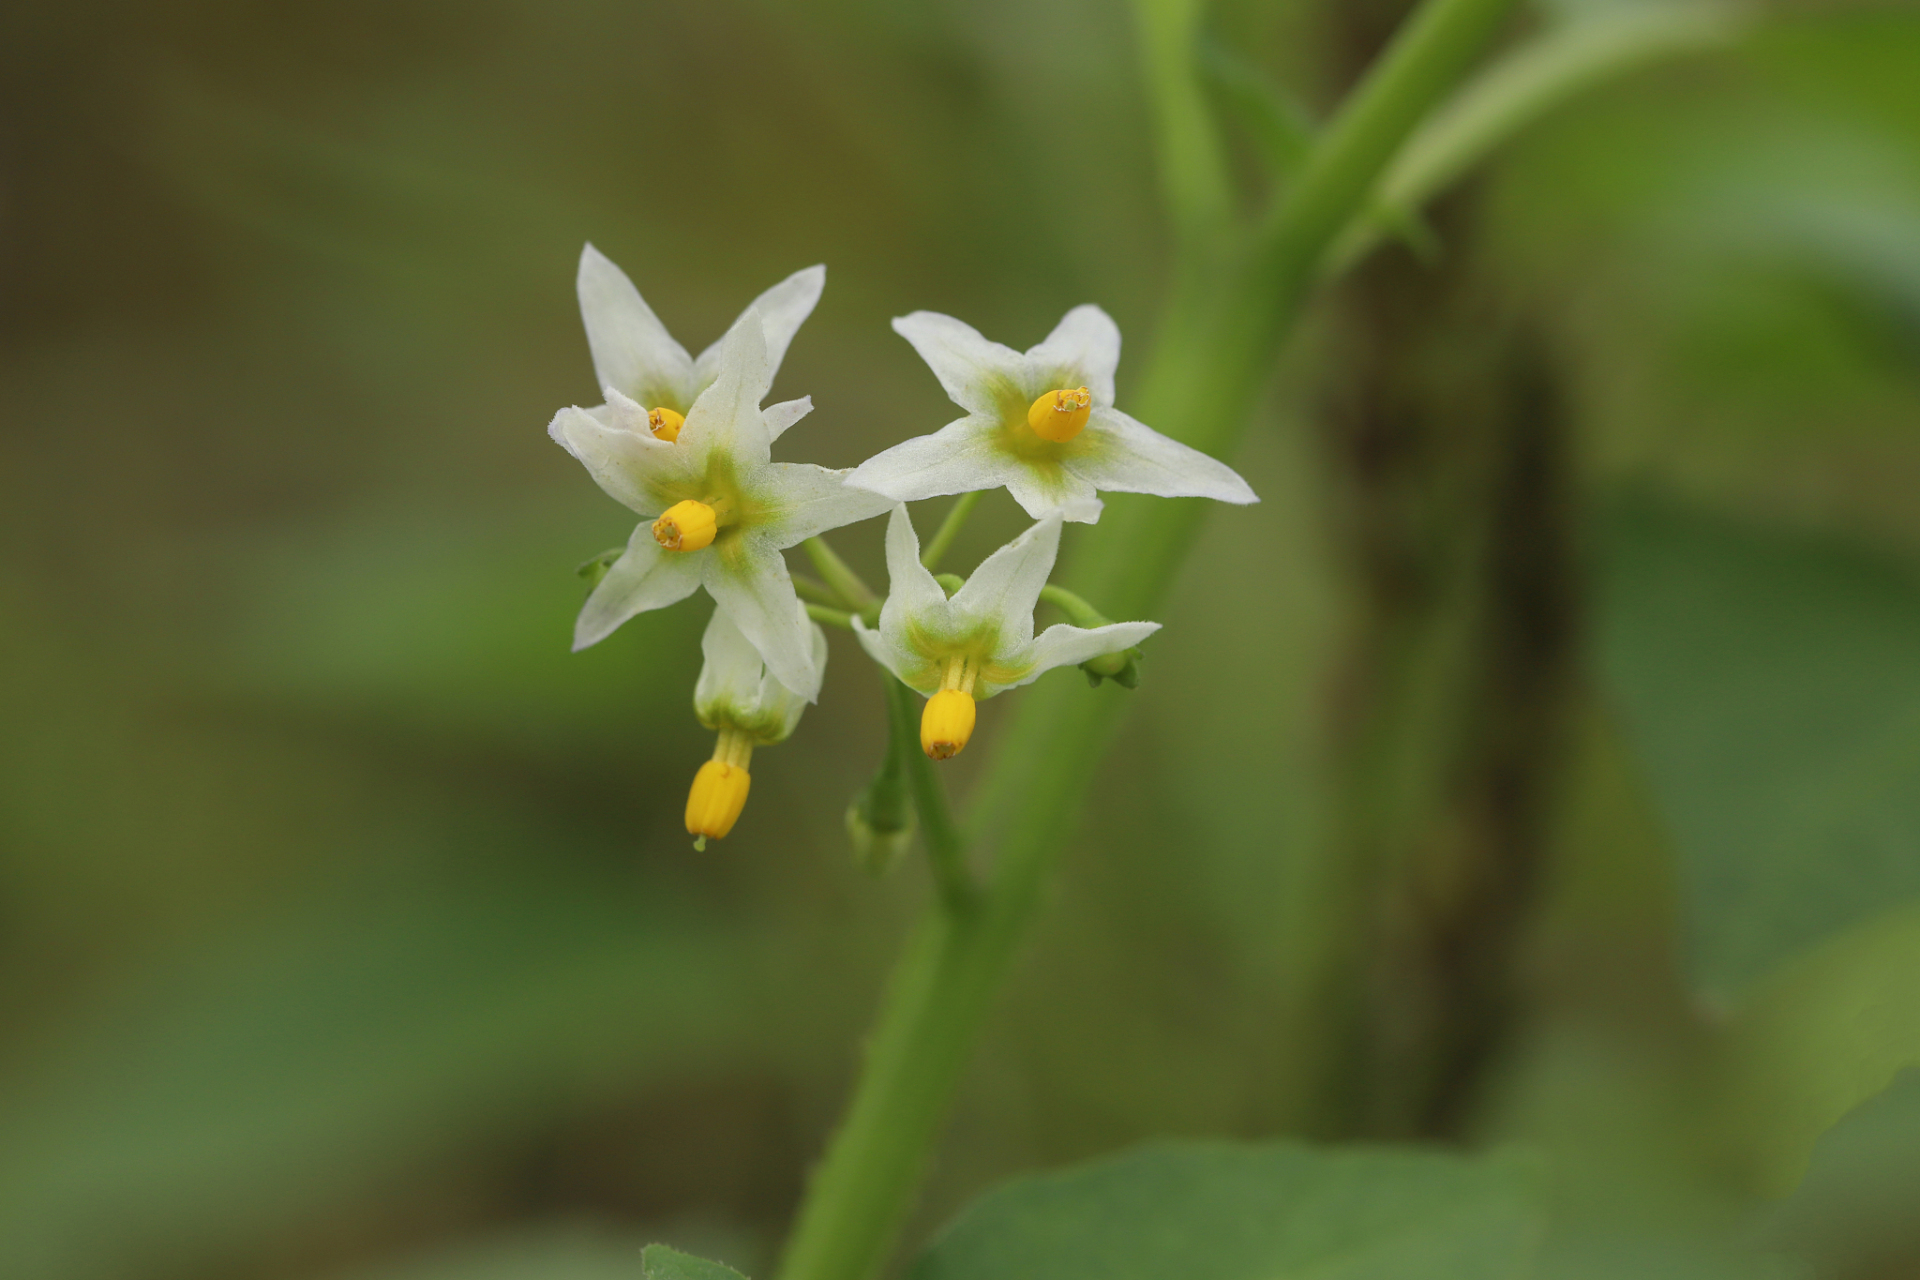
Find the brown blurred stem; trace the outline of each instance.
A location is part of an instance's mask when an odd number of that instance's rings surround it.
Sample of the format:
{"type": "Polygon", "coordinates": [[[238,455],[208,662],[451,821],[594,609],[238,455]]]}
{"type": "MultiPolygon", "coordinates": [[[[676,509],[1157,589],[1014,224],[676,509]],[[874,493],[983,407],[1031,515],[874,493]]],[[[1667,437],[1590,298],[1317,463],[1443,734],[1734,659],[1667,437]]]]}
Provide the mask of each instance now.
{"type": "MultiPolygon", "coordinates": [[[[1284,1087],[1286,1120],[1324,1136],[1458,1137],[1515,1021],[1514,958],[1548,840],[1549,813],[1572,712],[1576,585],[1567,430],[1551,361],[1538,333],[1477,266],[1478,201],[1469,189],[1439,209],[1446,260],[1429,266],[1393,249],[1363,267],[1341,295],[1343,360],[1323,418],[1336,551],[1353,595],[1331,713],[1334,820],[1291,926],[1300,941],[1282,1041],[1297,1047],[1284,1087]]],[[[1336,21],[1349,41],[1366,47],[1387,3],[1341,5],[1336,21]]]]}

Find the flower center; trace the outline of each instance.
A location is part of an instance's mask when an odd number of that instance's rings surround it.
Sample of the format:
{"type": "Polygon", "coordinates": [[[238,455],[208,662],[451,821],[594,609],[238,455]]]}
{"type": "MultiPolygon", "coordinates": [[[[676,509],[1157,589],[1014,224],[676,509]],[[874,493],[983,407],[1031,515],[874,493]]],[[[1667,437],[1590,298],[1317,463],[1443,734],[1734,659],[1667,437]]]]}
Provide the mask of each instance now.
{"type": "Polygon", "coordinates": [[[978,664],[973,658],[963,656],[950,658],[943,676],[941,690],[930,698],[923,712],[921,731],[921,743],[924,753],[936,760],[944,760],[958,754],[970,739],[976,720],[976,702],[973,691],[979,672],[978,664]]]}
{"type": "Polygon", "coordinates": [[[665,407],[657,407],[648,412],[648,421],[652,436],[668,443],[675,442],[685,421],[684,416],[676,411],[665,407]]]}
{"type": "Polygon", "coordinates": [[[703,848],[707,838],[724,838],[733,828],[746,802],[751,782],[748,769],[753,749],[753,739],[743,731],[722,728],[712,758],[701,766],[691,787],[685,813],[686,830],[696,837],[696,847],[703,848]]]}
{"type": "Polygon", "coordinates": [[[719,515],[714,506],[695,500],[683,500],[670,508],[653,523],[652,532],[655,539],[665,550],[676,552],[698,551],[712,543],[719,527],[719,515]]]}
{"type": "Polygon", "coordinates": [[[1082,386],[1075,389],[1059,389],[1045,393],[1033,402],[1028,411],[1027,420],[1033,431],[1044,439],[1057,443],[1070,441],[1085,428],[1090,417],[1091,397],[1088,387],[1082,386]]]}

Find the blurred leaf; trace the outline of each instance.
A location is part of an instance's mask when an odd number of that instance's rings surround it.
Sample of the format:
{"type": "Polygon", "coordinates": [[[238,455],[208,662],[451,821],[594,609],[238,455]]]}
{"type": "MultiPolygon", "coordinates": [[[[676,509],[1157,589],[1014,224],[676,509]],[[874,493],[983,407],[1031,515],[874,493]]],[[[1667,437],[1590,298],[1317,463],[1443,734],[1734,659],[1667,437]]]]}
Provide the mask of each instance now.
{"type": "Polygon", "coordinates": [[[1753,532],[1704,518],[1680,516],[1641,506],[1616,519],[1607,554],[1600,639],[1605,677],[1679,855],[1690,963],[1697,986],[1723,1003],[1785,958],[1920,891],[1920,589],[1900,567],[1845,547],[1753,532]]]}
{"type": "Polygon", "coordinates": [[[130,985],[17,1066],[0,1097],[0,1274],[56,1278],[127,1274],[128,1259],[173,1257],[182,1268],[389,1188],[433,1160],[522,1135],[664,1072],[689,1069],[741,1044],[751,1029],[734,945],[672,903],[642,898],[626,879],[584,875],[556,860],[537,880],[512,879],[471,867],[460,882],[357,883],[338,899],[273,918],[130,985]]]}
{"type": "Polygon", "coordinates": [[[1885,1090],[1900,1070],[1920,1065],[1920,903],[1913,903],[1853,930],[1785,966],[1756,991],[1727,1027],[1717,1052],[1727,1127],[1768,1192],[1784,1195],[1800,1181],[1818,1138],[1855,1107],[1885,1090]]]}
{"type": "Polygon", "coordinates": [[[1509,1277],[1523,1274],[1541,1229],[1527,1173],[1513,1162],[1390,1150],[1318,1150],[1301,1145],[1180,1144],[1150,1148],[1066,1172],[1018,1180],[986,1195],[944,1232],[911,1272],[912,1280],[991,1280],[1030,1276],[1056,1280],[1284,1280],[1289,1277],[1445,1280],[1449,1277],[1509,1277]]]}
{"type": "Polygon", "coordinates": [[[440,1248],[397,1262],[390,1261],[329,1276],[329,1280],[644,1280],[641,1240],[613,1235],[584,1226],[533,1230],[440,1248]]]}
{"type": "Polygon", "coordinates": [[[744,1280],[740,1273],[725,1265],[678,1252],[664,1245],[648,1245],[643,1254],[645,1280],[744,1280]]]}

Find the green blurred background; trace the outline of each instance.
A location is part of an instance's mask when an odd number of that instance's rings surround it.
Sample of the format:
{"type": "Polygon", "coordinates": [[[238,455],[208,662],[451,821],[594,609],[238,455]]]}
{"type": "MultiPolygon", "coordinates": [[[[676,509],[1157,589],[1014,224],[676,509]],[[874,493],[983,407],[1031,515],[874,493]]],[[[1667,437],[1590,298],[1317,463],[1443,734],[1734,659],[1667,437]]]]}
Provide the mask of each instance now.
{"type": "MultiPolygon", "coordinates": [[[[0,1274],[38,1279],[633,1275],[632,1246],[659,1237],[763,1273],[846,1090],[892,954],[927,888],[919,866],[877,882],[853,866],[840,816],[883,748],[876,675],[837,634],[824,695],[791,743],[756,756],[754,799],[734,836],[696,856],[679,827],[686,782],[712,745],[689,706],[705,603],[641,617],[591,652],[568,654],[580,559],[625,539],[633,523],[543,432],[556,407],[598,402],[571,286],[584,240],[622,263],[675,334],[697,351],[762,287],[820,260],[829,284],[774,387],[817,403],[778,456],[845,467],[954,413],[888,317],[931,307],[1025,347],[1080,301],[1106,306],[1128,336],[1120,402],[1151,340],[1167,259],[1128,11],[1096,0],[668,4],[15,0],[0,21],[0,1274]]],[[[1552,115],[1437,211],[1438,256],[1391,247],[1314,309],[1237,464],[1265,502],[1212,514],[1151,649],[1134,704],[1047,912],[978,1051],[913,1231],[919,1239],[997,1179],[1165,1135],[1380,1137],[1518,1145],[1554,1154],[1569,1255],[1656,1276],[1699,1222],[1789,1247],[1823,1275],[1899,1276],[1920,1266],[1920,1084],[1905,1079],[1823,1142],[1809,1181],[1782,1206],[1748,1208],[1692,1128],[1697,1043],[1776,963],[1920,893],[1920,22],[1908,5],[1775,8],[1731,50],[1640,73],[1552,115]]],[[[1217,40],[1325,110],[1405,5],[1222,3],[1217,40]]],[[[985,504],[954,558],[969,565],[1022,524],[1004,494],[985,504]]],[[[948,773],[962,797],[1005,711],[989,703],[979,741],[948,773]]],[[[879,524],[837,535],[842,553],[878,577],[879,524]]]]}

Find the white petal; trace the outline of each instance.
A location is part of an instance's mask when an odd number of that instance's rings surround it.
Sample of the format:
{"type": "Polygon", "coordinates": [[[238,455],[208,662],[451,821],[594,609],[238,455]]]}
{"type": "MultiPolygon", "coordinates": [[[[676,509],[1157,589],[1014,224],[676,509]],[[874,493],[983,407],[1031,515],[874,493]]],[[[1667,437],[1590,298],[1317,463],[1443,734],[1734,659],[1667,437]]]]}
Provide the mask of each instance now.
{"type": "Polygon", "coordinates": [[[863,462],[848,476],[848,483],[905,502],[1003,486],[1020,470],[1020,465],[996,444],[996,422],[975,416],[954,422],[932,434],[904,441],[863,462]]]}
{"type": "Polygon", "coordinates": [[[1041,390],[1087,386],[1096,405],[1112,405],[1114,398],[1114,376],[1120,354],[1121,334],[1115,322],[1099,307],[1088,303],[1071,310],[1044,341],[1025,353],[1035,378],[1047,386],[1041,390]]]}
{"type": "Polygon", "coordinates": [[[902,651],[887,639],[883,632],[867,628],[859,617],[854,617],[853,626],[856,637],[874,661],[910,687],[925,694],[937,691],[940,683],[940,672],[936,664],[919,653],[902,651]]]}
{"type": "Polygon", "coordinates": [[[575,407],[560,410],[549,425],[549,435],[587,468],[595,480],[608,494],[638,514],[651,517],[659,514],[676,500],[664,488],[686,474],[687,458],[670,444],[602,420],[617,415],[603,411],[601,415],[575,407]]]}
{"type": "Polygon", "coordinates": [[[577,618],[573,646],[576,652],[602,640],[624,622],[639,613],[673,604],[689,595],[700,586],[703,553],[682,554],[665,552],[654,540],[648,525],[637,527],[623,556],[614,564],[589,597],[577,618]]]}
{"type": "MultiPolygon", "coordinates": [[[[797,330],[815,308],[824,286],[825,268],[820,264],[797,272],[759,295],[734,323],[739,324],[750,314],[757,312],[762,323],[771,370],[777,371],[797,330]]],[[[701,353],[694,365],[695,389],[702,390],[717,377],[725,336],[701,353]]]]}
{"type": "Polygon", "coordinates": [[[726,554],[704,555],[703,581],[711,595],[758,652],[768,668],[781,683],[810,702],[817,699],[823,674],[815,665],[804,605],[800,604],[782,555],[766,541],[749,537],[733,543],[726,554]]]}
{"type": "Polygon", "coordinates": [[[891,636],[904,635],[909,620],[925,620],[940,630],[945,630],[950,616],[950,607],[945,591],[921,562],[919,542],[906,507],[901,504],[895,506],[888,524],[885,547],[889,578],[889,592],[881,613],[881,629],[891,636]]]}
{"type": "Polygon", "coordinates": [[[700,467],[715,450],[724,451],[743,463],[765,463],[769,457],[770,437],[760,407],[770,384],[772,371],[768,361],[765,339],[760,324],[736,324],[723,340],[718,374],[713,383],[700,393],[687,415],[675,445],[693,456],[700,467]]]}
{"type": "Polygon", "coordinates": [[[1026,362],[1020,353],[988,340],[966,323],[939,313],[920,311],[892,320],[894,330],[909,341],[933,371],[951,399],[971,413],[998,418],[1012,399],[1018,399],[1026,362]]]}
{"type": "Polygon", "coordinates": [[[599,387],[614,387],[650,408],[665,405],[683,413],[693,398],[693,361],[684,348],[671,337],[622,270],[588,243],[581,254],[577,279],[578,294],[599,387]]]}
{"type": "Polygon", "coordinates": [[[950,600],[951,608],[958,617],[994,621],[1003,637],[1002,645],[1026,644],[1033,636],[1033,610],[1057,557],[1062,524],[1056,516],[1040,521],[985,559],[950,600]]]}
{"type": "Polygon", "coordinates": [[[1005,483],[1009,493],[1032,518],[1039,519],[1055,514],[1067,522],[1096,523],[1104,507],[1093,484],[1060,464],[1047,467],[1016,463],[1011,467],[1005,483]]]}
{"type": "Polygon", "coordinates": [[[1234,470],[1209,456],[1165,436],[1112,408],[1095,408],[1085,432],[1090,447],[1063,462],[1066,467],[1101,490],[1150,494],[1171,497],[1202,497],[1242,504],[1258,502],[1258,497],[1234,470]]]}
{"type": "Polygon", "coordinates": [[[1060,666],[1077,665],[1094,657],[1127,649],[1139,643],[1159,629],[1161,624],[1152,622],[1122,622],[1088,630],[1061,623],[1050,627],[1032,642],[1024,657],[1033,664],[1022,678],[1009,684],[992,686],[986,691],[991,693],[1028,684],[1047,671],[1060,666]]]}
{"type": "Polygon", "coordinates": [[[701,641],[704,661],[694,692],[695,709],[703,723],[711,726],[724,712],[736,719],[752,718],[759,709],[762,682],[765,677],[764,664],[757,650],[733,622],[726,611],[717,606],[701,641]]]}
{"type": "MultiPolygon", "coordinates": [[[[768,743],[783,741],[793,733],[807,705],[807,700],[778,681],[770,671],[762,677],[759,693],[760,705],[772,729],[761,741],[768,743]]],[[[812,653],[815,670],[823,676],[828,654],[827,640],[822,628],[808,620],[807,625],[812,638],[812,653]]]]}
{"type": "Polygon", "coordinates": [[[777,439],[788,429],[813,410],[810,396],[771,405],[762,411],[762,415],[770,442],[777,439]]]}
{"type": "Polygon", "coordinates": [[[880,515],[893,506],[892,500],[868,490],[849,487],[845,481],[850,472],[819,467],[811,464],[772,463],[756,473],[755,484],[760,487],[760,497],[772,507],[765,530],[782,550],[817,534],[880,515]]]}

